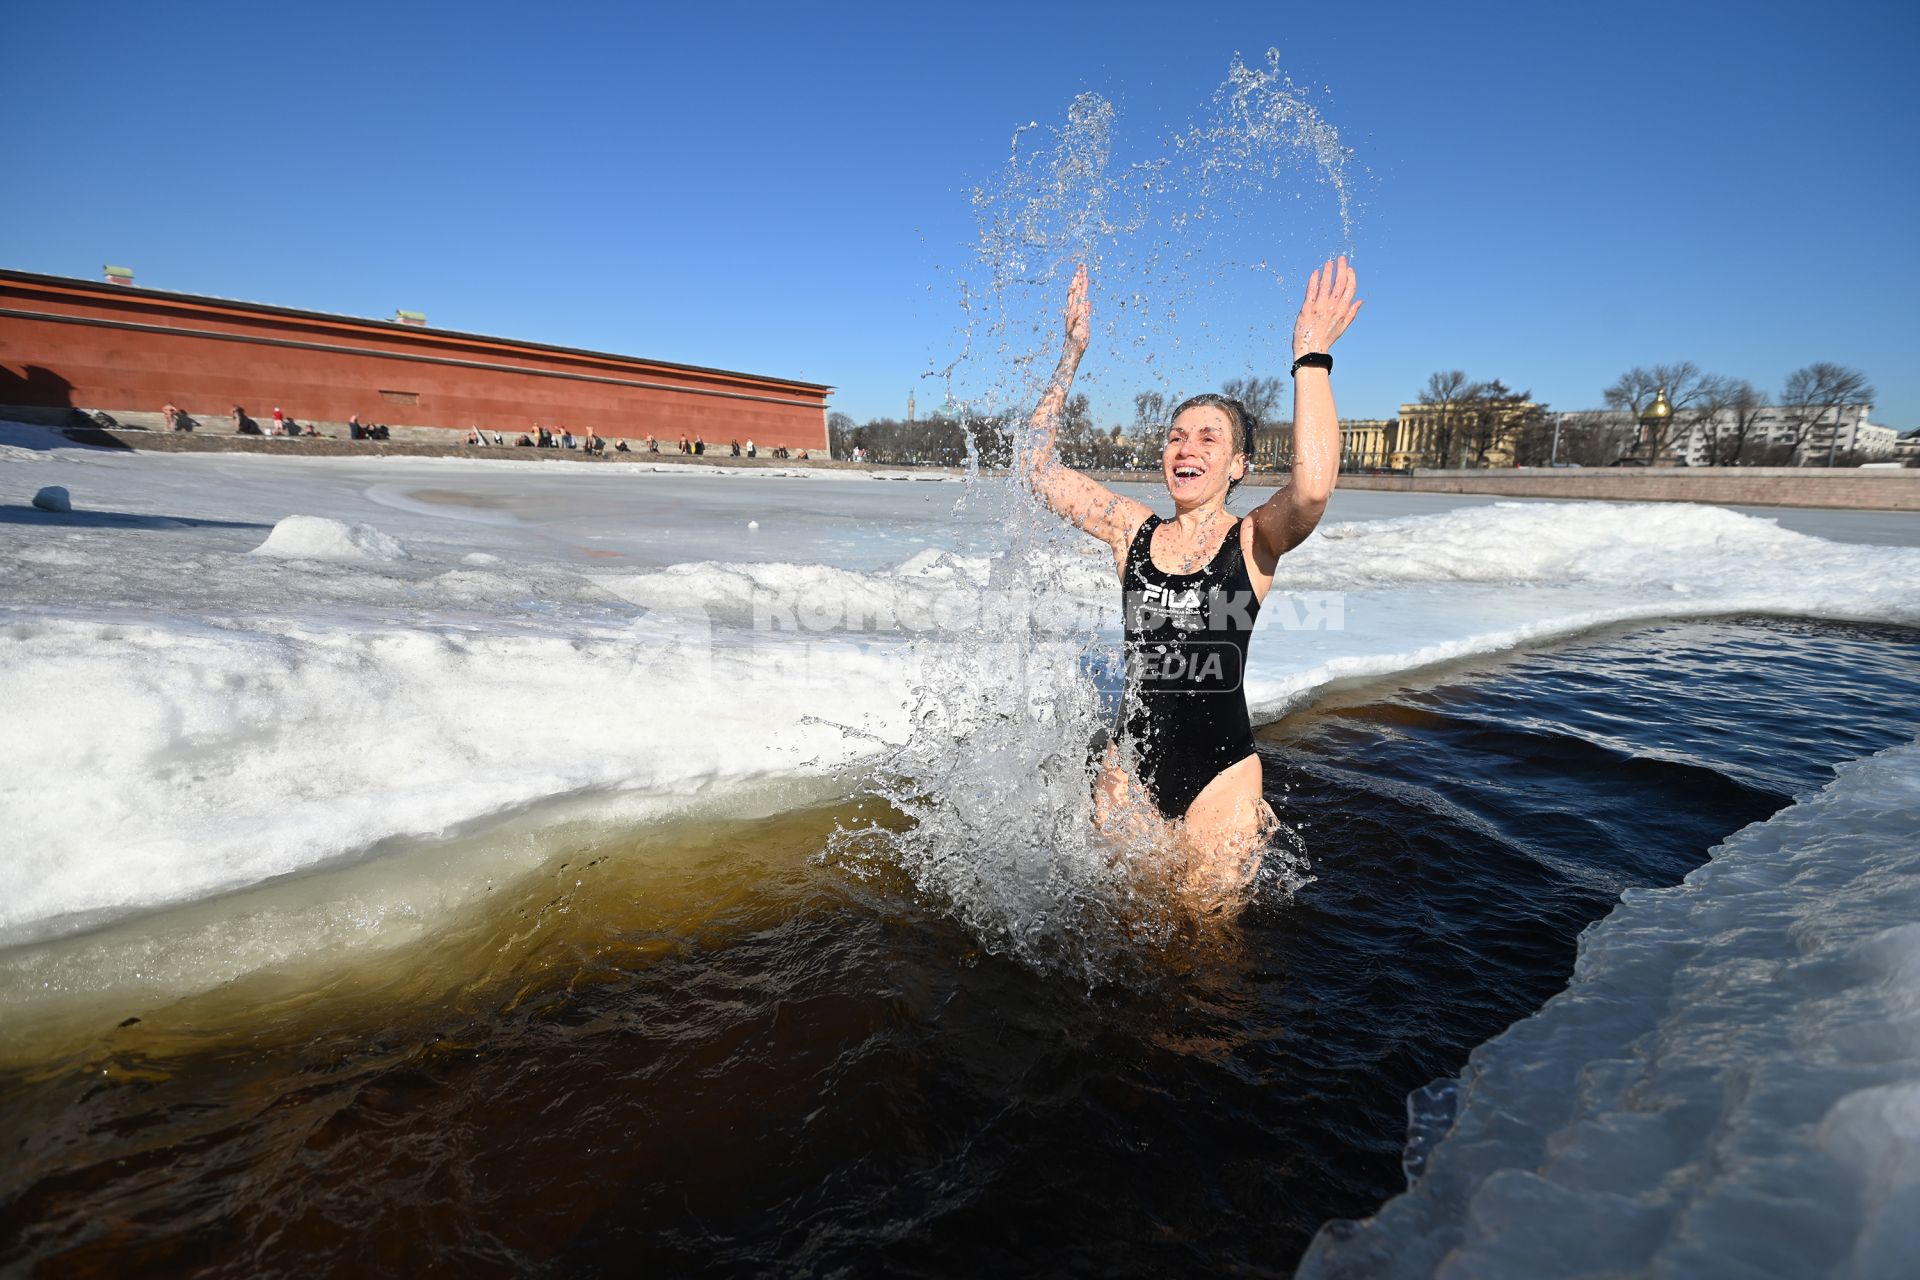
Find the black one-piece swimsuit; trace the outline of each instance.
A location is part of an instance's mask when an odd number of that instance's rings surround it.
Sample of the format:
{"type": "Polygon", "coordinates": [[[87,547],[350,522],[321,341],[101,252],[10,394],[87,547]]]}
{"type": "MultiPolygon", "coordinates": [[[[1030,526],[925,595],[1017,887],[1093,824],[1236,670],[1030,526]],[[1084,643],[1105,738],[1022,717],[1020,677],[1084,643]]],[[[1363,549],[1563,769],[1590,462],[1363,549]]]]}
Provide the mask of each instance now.
{"type": "Polygon", "coordinates": [[[1150,515],[1131,542],[1122,576],[1127,682],[1119,735],[1132,767],[1163,817],[1182,819],[1195,798],[1219,773],[1255,752],[1243,684],[1248,645],[1259,606],[1240,546],[1240,521],[1235,522],[1206,568],[1194,573],[1168,574],[1153,565],[1150,542],[1162,519],[1150,515]]]}

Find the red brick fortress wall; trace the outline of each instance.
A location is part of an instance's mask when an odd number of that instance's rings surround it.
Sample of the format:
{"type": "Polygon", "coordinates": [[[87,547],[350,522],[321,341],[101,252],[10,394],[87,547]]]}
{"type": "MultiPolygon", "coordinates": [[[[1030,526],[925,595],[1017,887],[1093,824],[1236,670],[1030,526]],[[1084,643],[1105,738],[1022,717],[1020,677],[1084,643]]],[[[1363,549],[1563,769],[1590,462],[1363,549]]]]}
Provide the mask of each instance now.
{"type": "Polygon", "coordinates": [[[472,426],[517,435],[536,422],[626,438],[700,436],[711,442],[752,439],[758,446],[825,451],[828,386],[485,336],[20,272],[0,271],[0,404],[155,411],[170,401],[198,419],[223,419],[237,402],[263,422],[276,405],[299,421],[343,422],[347,419],[464,431],[472,426]]]}

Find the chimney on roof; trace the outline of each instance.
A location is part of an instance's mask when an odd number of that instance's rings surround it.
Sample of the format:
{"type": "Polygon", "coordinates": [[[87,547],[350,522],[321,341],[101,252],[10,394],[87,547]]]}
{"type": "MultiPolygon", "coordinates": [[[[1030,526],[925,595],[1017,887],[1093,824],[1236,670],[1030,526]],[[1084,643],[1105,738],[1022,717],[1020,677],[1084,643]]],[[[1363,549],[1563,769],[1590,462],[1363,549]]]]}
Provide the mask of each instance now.
{"type": "Polygon", "coordinates": [[[424,328],[426,324],[425,312],[402,309],[397,309],[394,318],[397,322],[424,328]]]}
{"type": "Polygon", "coordinates": [[[105,282],[130,287],[133,283],[133,273],[131,269],[123,266],[107,265],[103,267],[105,282]]]}

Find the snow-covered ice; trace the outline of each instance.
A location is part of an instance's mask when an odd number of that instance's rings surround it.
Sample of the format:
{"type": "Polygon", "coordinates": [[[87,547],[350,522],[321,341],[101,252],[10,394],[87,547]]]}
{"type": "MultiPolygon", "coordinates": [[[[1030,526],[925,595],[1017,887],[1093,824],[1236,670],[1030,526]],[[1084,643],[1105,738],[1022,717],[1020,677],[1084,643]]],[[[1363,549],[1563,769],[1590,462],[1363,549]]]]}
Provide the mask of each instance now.
{"type": "MultiPolygon", "coordinates": [[[[0,1018],[52,993],[183,991],[313,952],[404,942],[550,850],[531,832],[559,818],[635,823],[682,811],[766,812],[844,792],[879,743],[904,736],[916,640],[993,618],[987,567],[1008,542],[991,503],[955,508],[965,486],[822,474],[446,459],[314,459],[46,450],[46,432],[0,431],[0,1018]],[[35,510],[30,496],[54,481],[85,495],[84,510],[35,510]],[[87,948],[93,927],[144,930],[119,950],[87,948]]],[[[1587,1241],[1612,1271],[1681,1270],[1715,1248],[1771,1275],[1807,1259],[1834,1274],[1885,1275],[1888,1260],[1913,1256],[1920,1209],[1916,818],[1920,746],[1853,763],[1826,791],[1735,837],[1682,887],[1631,897],[1584,941],[1579,975],[1567,995],[1478,1052],[1460,1090],[1459,1125],[1425,1152],[1427,1176],[1373,1225],[1316,1252],[1318,1274],[1360,1274],[1383,1257],[1401,1274],[1551,1275],[1587,1241]]],[[[1336,684],[1639,619],[1763,612],[1920,625],[1920,548],[1824,541],[1772,518],[1699,506],[1484,501],[1342,493],[1321,533],[1283,562],[1247,677],[1255,716],[1269,719],[1336,684]]],[[[1042,549],[1070,625],[1115,634],[1119,594],[1104,549],[1065,538],[1042,549]]]]}
{"type": "MultiPolygon", "coordinates": [[[[1005,534],[992,510],[955,510],[965,486],[795,474],[760,476],[587,464],[431,459],[289,459],[242,455],[148,455],[13,447],[0,460],[0,493],[28,494],[59,478],[92,495],[85,513],[8,508],[0,550],[0,701],[14,730],[0,740],[0,805],[8,847],[0,869],[0,942],[57,934],[110,915],[180,902],[358,856],[386,837],[425,837],[560,795],[615,794],[669,810],[785,781],[842,777],[903,730],[911,640],[992,610],[980,590],[1005,534]]],[[[1688,505],[1480,503],[1407,518],[1334,522],[1283,562],[1247,680],[1257,718],[1274,718],[1330,682],[1378,675],[1634,619],[1750,611],[1920,623],[1920,549],[1826,543],[1747,515],[1688,505]]],[[[1055,547],[1064,600],[1081,625],[1118,626],[1117,596],[1105,550],[1085,539],[1055,547]]]]}

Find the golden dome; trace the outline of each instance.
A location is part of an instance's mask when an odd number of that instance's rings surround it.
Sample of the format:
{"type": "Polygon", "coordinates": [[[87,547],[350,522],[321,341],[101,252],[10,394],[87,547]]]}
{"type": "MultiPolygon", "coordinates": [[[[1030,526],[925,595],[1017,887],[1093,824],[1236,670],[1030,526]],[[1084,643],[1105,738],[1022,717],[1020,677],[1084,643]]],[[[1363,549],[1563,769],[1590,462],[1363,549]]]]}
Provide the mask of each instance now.
{"type": "Polygon", "coordinates": [[[1665,386],[1658,387],[1655,400],[1641,415],[1643,421],[1650,419],[1669,419],[1672,415],[1672,409],[1668,401],[1665,386]]]}

